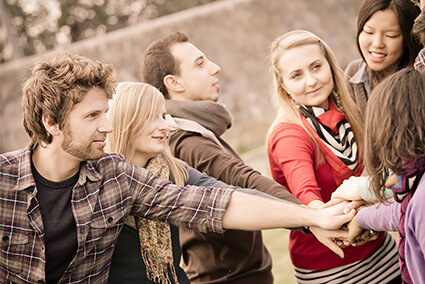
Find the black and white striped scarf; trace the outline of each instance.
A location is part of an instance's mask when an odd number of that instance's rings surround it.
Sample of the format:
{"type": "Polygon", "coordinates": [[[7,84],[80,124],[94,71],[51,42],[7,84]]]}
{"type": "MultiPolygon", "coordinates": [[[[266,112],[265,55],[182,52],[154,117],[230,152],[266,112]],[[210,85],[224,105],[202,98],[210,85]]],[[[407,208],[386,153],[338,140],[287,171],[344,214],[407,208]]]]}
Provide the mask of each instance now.
{"type": "MultiPolygon", "coordinates": [[[[330,109],[328,110],[318,107],[300,105],[299,110],[301,115],[305,117],[307,121],[316,132],[323,142],[345,165],[352,170],[356,169],[358,162],[358,150],[352,129],[345,116],[340,112],[330,103],[330,109]],[[324,121],[320,121],[320,116],[330,116],[340,121],[334,121],[336,124],[336,130],[332,131],[332,126],[324,124],[324,121]]],[[[329,119],[325,120],[329,122],[329,119]]]]}

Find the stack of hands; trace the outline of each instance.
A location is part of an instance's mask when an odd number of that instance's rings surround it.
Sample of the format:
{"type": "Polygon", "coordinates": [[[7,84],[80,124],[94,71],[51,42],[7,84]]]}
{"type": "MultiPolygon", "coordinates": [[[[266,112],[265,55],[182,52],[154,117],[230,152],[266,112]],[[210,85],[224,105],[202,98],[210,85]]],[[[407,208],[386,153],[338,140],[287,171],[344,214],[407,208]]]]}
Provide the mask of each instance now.
{"type": "MultiPolygon", "coordinates": [[[[325,245],[342,258],[344,257],[343,249],[340,249],[350,245],[355,246],[362,245],[369,241],[376,240],[378,237],[378,233],[372,230],[366,230],[360,227],[356,220],[355,214],[350,222],[346,223],[338,230],[328,230],[318,227],[310,227],[310,230],[321,243],[325,245]]],[[[347,214],[353,211],[358,212],[363,207],[372,205],[372,203],[362,199],[358,192],[358,185],[360,182],[364,182],[367,177],[352,177],[349,179],[344,181],[341,185],[332,195],[331,200],[320,207],[321,209],[343,204],[345,205],[343,212],[347,214]]]]}

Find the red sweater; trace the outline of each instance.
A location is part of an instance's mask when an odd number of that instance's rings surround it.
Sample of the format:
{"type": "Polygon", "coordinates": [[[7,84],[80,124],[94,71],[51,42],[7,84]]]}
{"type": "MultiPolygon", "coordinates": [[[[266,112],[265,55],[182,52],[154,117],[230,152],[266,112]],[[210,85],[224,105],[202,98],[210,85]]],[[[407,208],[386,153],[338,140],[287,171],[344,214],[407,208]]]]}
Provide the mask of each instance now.
{"type": "MultiPolygon", "coordinates": [[[[292,194],[305,204],[309,204],[313,200],[329,201],[332,193],[343,181],[351,176],[360,174],[360,169],[355,173],[347,168],[322,142],[318,141],[326,161],[316,167],[316,148],[309,135],[298,125],[291,123],[280,123],[273,129],[268,142],[268,153],[271,171],[274,179],[290,190],[292,194]],[[333,171],[331,165],[339,170],[333,171]]],[[[350,246],[343,249],[346,256],[342,259],[318,241],[313,234],[307,235],[293,230],[290,234],[289,248],[291,259],[294,265],[299,268],[314,270],[324,270],[349,264],[367,257],[373,253],[382,243],[384,234],[382,232],[378,239],[357,247],[350,246]]]]}

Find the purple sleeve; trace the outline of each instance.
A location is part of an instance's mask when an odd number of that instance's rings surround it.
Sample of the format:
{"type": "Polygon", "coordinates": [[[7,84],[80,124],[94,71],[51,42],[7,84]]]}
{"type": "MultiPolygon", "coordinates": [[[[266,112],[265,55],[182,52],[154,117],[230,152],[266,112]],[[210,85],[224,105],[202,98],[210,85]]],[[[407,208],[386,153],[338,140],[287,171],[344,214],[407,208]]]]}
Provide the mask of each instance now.
{"type": "Polygon", "coordinates": [[[419,185],[415,193],[408,206],[406,213],[406,222],[405,226],[406,230],[406,260],[414,284],[415,283],[425,283],[425,275],[422,270],[425,266],[425,232],[424,228],[425,216],[425,207],[423,203],[425,196],[425,174],[421,180],[419,185]]]}
{"type": "Polygon", "coordinates": [[[398,231],[399,226],[400,210],[400,204],[392,199],[385,203],[379,203],[369,207],[363,208],[356,214],[356,219],[360,227],[367,229],[372,229],[376,231],[398,231]]]}

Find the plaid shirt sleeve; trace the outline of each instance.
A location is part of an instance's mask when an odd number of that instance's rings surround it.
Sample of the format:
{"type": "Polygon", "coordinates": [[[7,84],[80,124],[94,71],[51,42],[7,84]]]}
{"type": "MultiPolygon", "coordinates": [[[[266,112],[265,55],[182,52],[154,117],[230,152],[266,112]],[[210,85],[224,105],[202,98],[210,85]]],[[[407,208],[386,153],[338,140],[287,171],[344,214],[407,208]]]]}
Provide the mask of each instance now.
{"type": "Polygon", "coordinates": [[[183,187],[177,186],[166,180],[162,180],[144,169],[133,165],[127,162],[122,162],[122,167],[125,168],[126,177],[133,192],[133,198],[134,202],[131,214],[138,215],[151,219],[164,221],[180,227],[186,227],[201,231],[201,232],[212,231],[219,233],[223,233],[222,220],[230,199],[233,189],[227,188],[212,188],[189,186],[183,187]]]}

